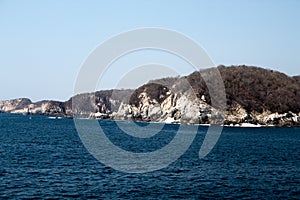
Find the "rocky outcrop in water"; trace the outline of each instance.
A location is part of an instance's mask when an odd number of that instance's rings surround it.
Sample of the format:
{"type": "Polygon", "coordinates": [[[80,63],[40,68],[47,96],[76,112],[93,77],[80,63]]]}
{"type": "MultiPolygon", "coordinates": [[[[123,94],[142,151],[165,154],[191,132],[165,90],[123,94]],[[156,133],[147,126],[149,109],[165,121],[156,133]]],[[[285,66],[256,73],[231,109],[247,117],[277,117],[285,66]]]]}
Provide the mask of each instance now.
{"type": "Polygon", "coordinates": [[[123,120],[135,120],[161,122],[176,123],[205,124],[209,123],[231,125],[247,123],[254,124],[284,126],[291,126],[300,125],[300,77],[290,77],[279,72],[255,67],[239,66],[226,67],[219,65],[218,69],[224,82],[226,97],[226,109],[224,110],[212,105],[212,98],[203,77],[209,76],[209,70],[200,73],[196,72],[184,77],[167,78],[151,81],[135,90],[109,90],[77,95],[65,102],[53,101],[42,101],[34,103],[28,99],[23,98],[5,101],[0,102],[0,112],[66,117],[71,117],[76,116],[88,118],[104,118],[123,120]]]}
{"type": "Polygon", "coordinates": [[[27,111],[28,105],[30,105],[32,103],[30,99],[26,98],[20,98],[16,99],[3,101],[0,101],[0,111],[4,112],[15,113],[26,113],[27,111]]]}
{"type": "MultiPolygon", "coordinates": [[[[19,98],[17,99],[2,101],[0,101],[0,109],[2,112],[18,114],[39,115],[55,116],[64,117],[68,117],[68,115],[66,112],[65,102],[53,101],[46,101],[46,100],[34,103],[29,99],[25,98],[19,98]]],[[[69,113],[71,114],[71,110],[69,113]]]]}

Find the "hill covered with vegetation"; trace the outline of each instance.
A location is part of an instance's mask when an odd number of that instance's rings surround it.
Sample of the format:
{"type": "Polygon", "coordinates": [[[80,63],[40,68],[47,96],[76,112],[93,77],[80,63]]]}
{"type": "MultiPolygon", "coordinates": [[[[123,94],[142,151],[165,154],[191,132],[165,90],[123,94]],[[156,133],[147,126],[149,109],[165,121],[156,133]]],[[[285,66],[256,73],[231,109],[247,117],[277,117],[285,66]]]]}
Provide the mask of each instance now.
{"type": "MultiPolygon", "coordinates": [[[[240,104],[248,112],[254,111],[261,112],[268,110],[272,112],[285,113],[290,111],[296,113],[300,113],[300,76],[290,77],[282,73],[272,70],[265,69],[252,66],[247,66],[244,65],[240,66],[229,66],[231,67],[219,66],[218,68],[224,83],[228,108],[232,107],[236,103],[240,104]]],[[[167,78],[156,80],[155,81],[166,87],[171,87],[181,79],[185,79],[189,82],[195,93],[200,99],[203,94],[206,98],[206,101],[211,104],[209,92],[205,82],[199,72],[195,72],[187,76],[175,78],[167,78]]],[[[157,98],[164,92],[164,87],[155,85],[153,81],[144,85],[136,90],[135,95],[132,96],[131,102],[135,104],[138,102],[137,96],[143,89],[147,88],[153,98],[157,98]]]]}

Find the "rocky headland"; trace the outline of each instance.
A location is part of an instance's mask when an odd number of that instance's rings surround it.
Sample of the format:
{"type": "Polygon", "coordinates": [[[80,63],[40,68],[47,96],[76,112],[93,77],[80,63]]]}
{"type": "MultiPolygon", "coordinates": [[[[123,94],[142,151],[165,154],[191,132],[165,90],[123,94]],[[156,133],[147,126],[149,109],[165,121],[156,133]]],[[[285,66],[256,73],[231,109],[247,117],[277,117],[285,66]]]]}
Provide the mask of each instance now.
{"type": "Polygon", "coordinates": [[[226,98],[226,109],[220,109],[212,104],[212,99],[205,81],[202,77],[209,76],[210,70],[208,69],[201,73],[195,72],[187,76],[172,78],[165,78],[151,81],[135,90],[108,90],[82,94],[77,95],[64,102],[54,101],[42,101],[33,103],[30,99],[22,98],[12,100],[0,101],[0,112],[25,114],[32,115],[42,115],[60,117],[72,117],[77,116],[87,118],[94,118],[124,120],[132,120],[175,123],[198,124],[219,124],[222,118],[221,124],[234,126],[245,124],[273,126],[300,126],[300,76],[291,77],[276,71],[250,66],[217,66],[224,83],[226,98]]]}

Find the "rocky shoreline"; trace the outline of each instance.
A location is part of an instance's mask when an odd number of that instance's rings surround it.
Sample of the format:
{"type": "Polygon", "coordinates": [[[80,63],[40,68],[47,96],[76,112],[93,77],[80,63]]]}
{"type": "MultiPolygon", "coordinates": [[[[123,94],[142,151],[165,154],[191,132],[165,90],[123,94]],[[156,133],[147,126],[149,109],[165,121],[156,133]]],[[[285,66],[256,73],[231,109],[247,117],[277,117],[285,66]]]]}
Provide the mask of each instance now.
{"type": "MultiPolygon", "coordinates": [[[[197,111],[189,113],[189,118],[181,118],[181,110],[176,106],[171,106],[172,104],[171,98],[164,101],[162,106],[156,106],[144,99],[143,106],[137,107],[127,104],[121,104],[118,110],[113,112],[107,109],[103,109],[104,105],[98,104],[97,108],[101,107],[101,113],[100,111],[89,113],[82,112],[80,117],[84,118],[95,119],[130,120],[153,122],[159,122],[185,124],[199,124],[203,125],[207,124],[217,124],[210,120],[213,108],[201,101],[201,108],[197,111]]],[[[237,105],[234,111],[229,112],[227,111],[222,125],[233,127],[252,127],[287,126],[300,126],[300,115],[290,112],[281,114],[268,112],[260,113],[247,113],[241,106],[237,105]]],[[[30,115],[39,115],[53,117],[73,118],[72,109],[71,107],[66,106],[66,102],[45,101],[41,102],[27,104],[23,108],[18,105],[29,99],[19,99],[9,100],[0,102],[0,113],[6,113],[30,115]]],[[[187,107],[194,103],[195,102],[186,103],[187,107]]]]}
{"type": "MultiPolygon", "coordinates": [[[[212,106],[210,102],[210,97],[205,87],[201,87],[201,80],[198,81],[195,77],[195,73],[185,77],[160,79],[152,81],[135,90],[107,90],[77,95],[64,102],[43,100],[35,103],[26,98],[21,98],[10,100],[0,101],[0,112],[9,113],[35,115],[70,118],[77,116],[85,118],[92,118],[122,120],[132,120],[152,122],[159,122],[189,124],[219,124],[227,126],[248,126],[252,127],[267,126],[300,126],[300,106],[297,105],[298,101],[286,100],[287,105],[281,105],[285,102],[277,102],[278,100],[274,98],[274,105],[280,105],[277,112],[276,106],[272,107],[273,103],[259,102],[269,98],[268,96],[252,96],[257,95],[246,89],[239,81],[238,85],[231,85],[235,82],[229,78],[230,70],[232,76],[236,76],[236,70],[244,69],[237,75],[244,76],[242,80],[248,83],[250,88],[261,88],[256,83],[250,84],[251,75],[256,69],[260,73],[266,73],[276,80],[277,76],[282,76],[284,81],[281,85],[288,84],[289,81],[296,85],[292,88],[294,96],[284,97],[299,100],[300,86],[298,79],[294,81],[292,77],[284,76],[281,73],[259,68],[249,68],[241,66],[235,67],[228,67],[220,66],[219,69],[224,80],[226,92],[227,104],[226,110],[219,109],[212,106]],[[191,87],[189,88],[184,85],[187,79],[191,87]],[[235,88],[236,92],[232,92],[230,88],[235,88]]],[[[268,88],[256,89],[256,93],[275,95],[280,88],[274,89],[269,86],[268,88]]],[[[278,84],[277,82],[268,84],[278,84]]]]}

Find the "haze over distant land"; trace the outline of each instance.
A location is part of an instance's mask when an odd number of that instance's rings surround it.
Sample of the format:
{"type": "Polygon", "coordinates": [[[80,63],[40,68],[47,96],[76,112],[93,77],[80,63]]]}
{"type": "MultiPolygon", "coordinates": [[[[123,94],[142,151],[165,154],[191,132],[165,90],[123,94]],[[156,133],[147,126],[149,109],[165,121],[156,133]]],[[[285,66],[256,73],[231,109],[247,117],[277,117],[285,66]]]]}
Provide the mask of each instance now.
{"type": "MultiPolygon", "coordinates": [[[[242,64],[260,66],[282,72],[291,76],[299,74],[300,53],[300,20],[300,1],[294,0],[281,1],[265,0],[241,1],[231,0],[225,1],[221,0],[207,1],[196,0],[184,1],[177,0],[171,1],[162,1],[158,0],[148,1],[90,1],[52,1],[48,0],[40,1],[29,0],[23,1],[15,1],[5,0],[0,2],[0,57],[1,75],[0,82],[1,88],[0,99],[4,100],[20,97],[27,97],[35,101],[45,99],[55,99],[63,101],[73,95],[74,84],[81,65],[95,47],[111,37],[125,31],[143,27],[158,27],[178,31],[190,37],[204,47],[216,65],[237,65],[242,64]]],[[[148,60],[145,52],[145,56],[138,56],[128,61],[127,71],[135,64],[144,64],[151,61],[173,66],[184,75],[192,73],[193,69],[186,66],[176,66],[177,60],[169,57],[151,53],[148,60]]],[[[111,88],[115,87],[114,83],[122,77],[119,70],[125,66],[125,60],[111,69],[114,76],[113,80],[109,74],[98,90],[111,88]]]]}

